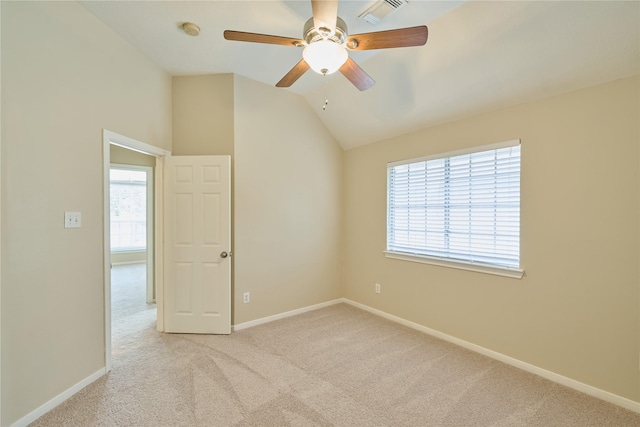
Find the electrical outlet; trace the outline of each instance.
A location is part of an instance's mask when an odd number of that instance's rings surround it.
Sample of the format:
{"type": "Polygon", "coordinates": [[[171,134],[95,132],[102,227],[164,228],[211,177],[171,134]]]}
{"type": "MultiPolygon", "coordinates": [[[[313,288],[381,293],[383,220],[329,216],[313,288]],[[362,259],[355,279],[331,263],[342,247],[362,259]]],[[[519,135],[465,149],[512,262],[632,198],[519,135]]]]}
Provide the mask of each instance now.
{"type": "Polygon", "coordinates": [[[243,303],[245,303],[245,304],[250,302],[250,292],[244,292],[243,297],[243,303]]]}
{"type": "Polygon", "coordinates": [[[380,294],[381,292],[381,285],[378,283],[376,283],[375,286],[375,293],[380,294]]]}

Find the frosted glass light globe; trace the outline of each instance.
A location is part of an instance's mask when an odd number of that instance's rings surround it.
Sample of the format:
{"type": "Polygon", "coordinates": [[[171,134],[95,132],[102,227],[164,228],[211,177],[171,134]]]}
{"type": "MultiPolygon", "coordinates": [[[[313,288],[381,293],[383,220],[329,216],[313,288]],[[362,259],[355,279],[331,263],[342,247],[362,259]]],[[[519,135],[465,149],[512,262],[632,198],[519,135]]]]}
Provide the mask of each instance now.
{"type": "Polygon", "coordinates": [[[345,48],[338,43],[328,40],[320,40],[306,46],[303,51],[303,58],[314,71],[320,74],[331,74],[338,70],[348,59],[348,54],[345,48]]]}

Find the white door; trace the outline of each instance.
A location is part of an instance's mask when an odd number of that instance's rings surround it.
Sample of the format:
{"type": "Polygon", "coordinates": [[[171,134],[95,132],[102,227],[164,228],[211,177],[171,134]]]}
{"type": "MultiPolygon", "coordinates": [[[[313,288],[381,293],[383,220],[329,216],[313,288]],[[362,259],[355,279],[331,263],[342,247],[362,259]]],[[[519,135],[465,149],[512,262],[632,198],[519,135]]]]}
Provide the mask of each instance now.
{"type": "Polygon", "coordinates": [[[229,334],[231,330],[231,291],[230,276],[231,270],[230,249],[230,156],[166,156],[165,161],[164,228],[164,299],[163,306],[165,332],[219,334],[229,334]]]}

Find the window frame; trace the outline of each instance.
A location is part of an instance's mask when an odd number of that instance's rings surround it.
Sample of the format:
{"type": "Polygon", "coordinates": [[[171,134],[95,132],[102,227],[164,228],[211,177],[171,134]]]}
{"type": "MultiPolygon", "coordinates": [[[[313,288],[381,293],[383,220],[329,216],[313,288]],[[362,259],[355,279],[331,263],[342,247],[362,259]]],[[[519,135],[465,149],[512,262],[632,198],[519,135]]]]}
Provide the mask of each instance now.
{"type": "MultiPolygon", "coordinates": [[[[390,208],[390,198],[391,193],[390,180],[390,174],[393,167],[410,164],[423,162],[440,159],[446,159],[458,156],[516,146],[521,145],[520,139],[516,139],[498,143],[473,147],[465,149],[391,162],[387,163],[387,206],[385,232],[386,248],[383,252],[386,258],[428,264],[471,271],[490,274],[519,279],[523,278],[524,272],[522,265],[521,252],[519,247],[519,264],[517,268],[499,265],[441,257],[424,254],[400,251],[389,250],[390,218],[389,219],[390,208]]],[[[519,222],[518,228],[519,244],[521,247],[521,227],[519,222]]],[[[520,164],[520,174],[522,170],[522,164],[520,164]]]]}
{"type": "MultiPolygon", "coordinates": [[[[113,254],[138,253],[146,253],[153,244],[153,236],[149,236],[149,231],[154,224],[153,203],[154,190],[153,187],[153,175],[154,171],[153,167],[149,166],[115,163],[111,163],[109,170],[113,169],[144,172],[146,176],[146,184],[136,183],[131,183],[131,185],[142,186],[144,185],[146,190],[145,223],[145,233],[146,235],[144,247],[121,247],[115,248],[111,247],[113,243],[110,238],[110,252],[113,254]]],[[[115,181],[116,184],[128,184],[125,182],[115,181]]],[[[111,189],[112,180],[109,180],[109,188],[111,189]]],[[[112,219],[110,214],[110,225],[112,219]]],[[[111,226],[110,231],[111,234],[111,226]]]]}

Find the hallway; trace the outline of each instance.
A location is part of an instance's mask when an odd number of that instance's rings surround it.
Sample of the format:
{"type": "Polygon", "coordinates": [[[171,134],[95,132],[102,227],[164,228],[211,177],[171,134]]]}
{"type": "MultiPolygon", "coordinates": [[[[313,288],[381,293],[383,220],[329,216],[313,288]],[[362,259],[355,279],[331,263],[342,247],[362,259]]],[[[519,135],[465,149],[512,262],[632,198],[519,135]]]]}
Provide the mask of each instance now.
{"type": "Polygon", "coordinates": [[[156,327],[156,304],[146,304],[146,263],[137,264],[113,265],[111,272],[112,314],[112,358],[116,364],[120,354],[127,351],[128,346],[137,340],[142,332],[147,329],[156,327]]]}

